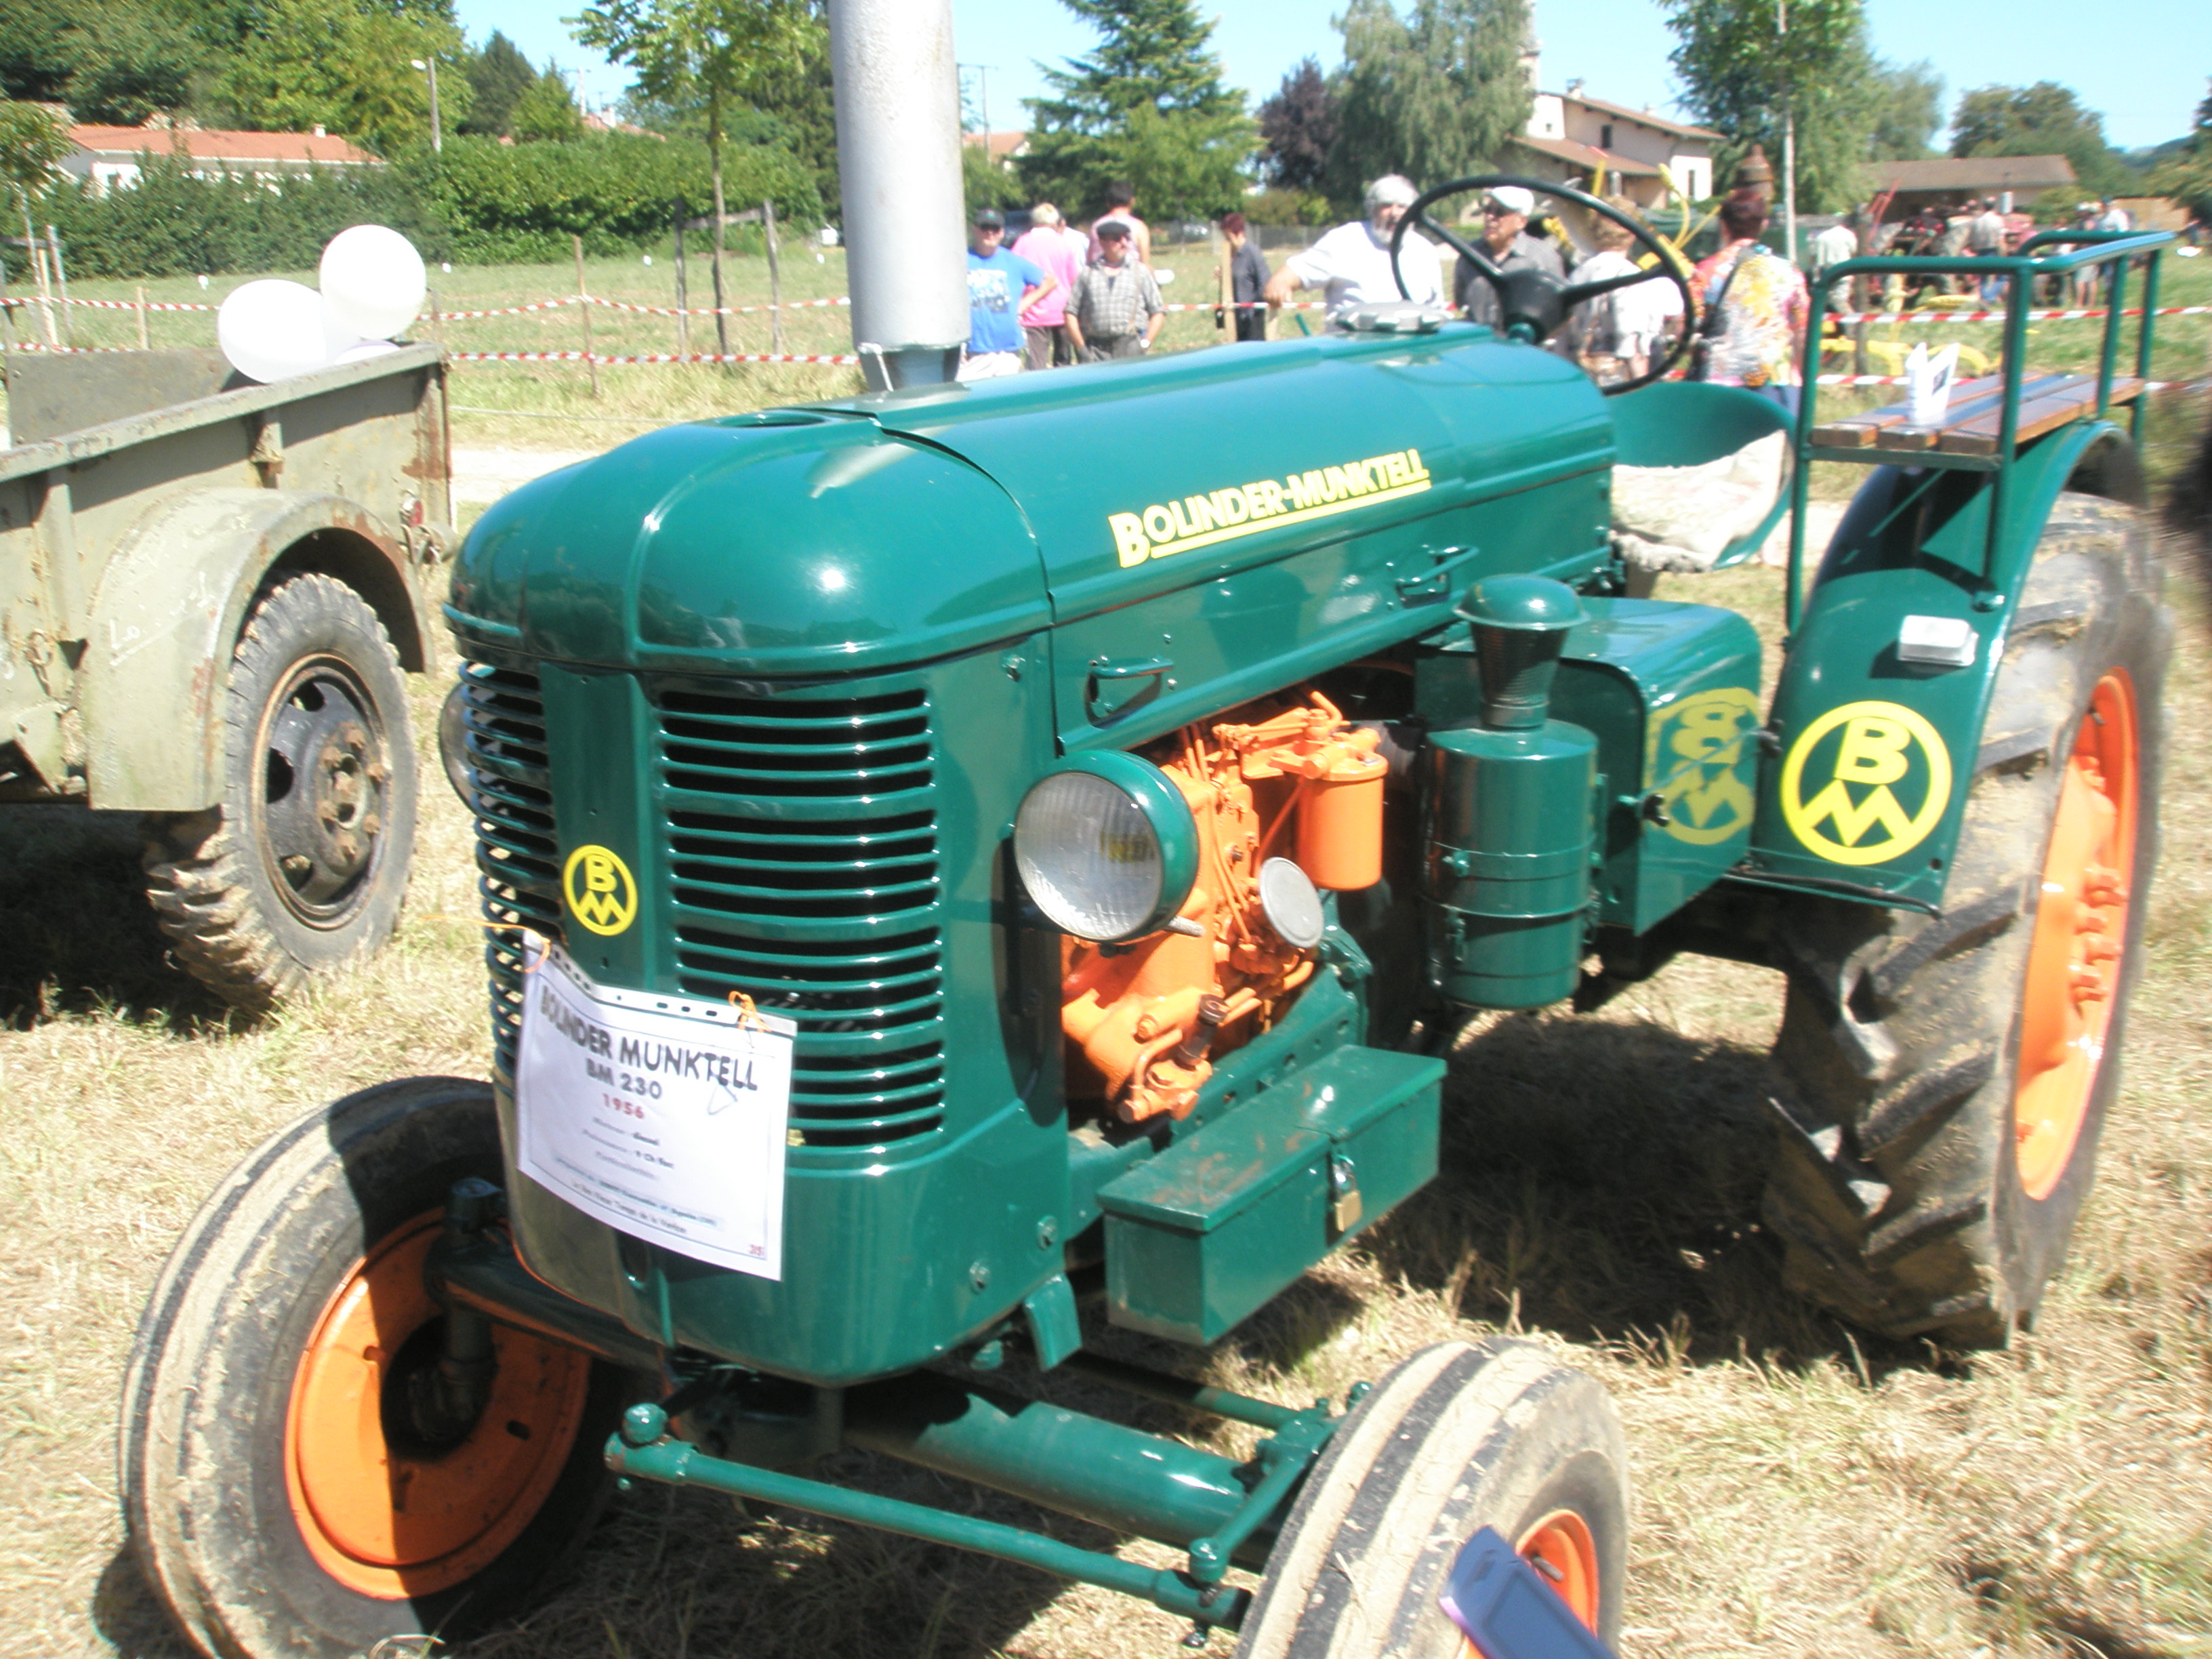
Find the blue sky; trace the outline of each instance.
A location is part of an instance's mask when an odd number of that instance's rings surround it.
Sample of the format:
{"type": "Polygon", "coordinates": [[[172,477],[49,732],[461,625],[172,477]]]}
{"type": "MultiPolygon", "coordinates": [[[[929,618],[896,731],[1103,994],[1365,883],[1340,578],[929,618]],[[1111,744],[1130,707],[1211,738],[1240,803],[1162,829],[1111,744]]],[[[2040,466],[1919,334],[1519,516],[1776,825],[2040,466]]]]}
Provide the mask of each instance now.
{"type": "MultiPolygon", "coordinates": [[[[2201,0],[2106,0],[2092,8],[2073,0],[2013,0],[2002,7],[1895,0],[1867,0],[1875,46],[1884,56],[1905,61],[1927,58],[1946,78],[1950,100],[1969,87],[2058,80],[2104,116],[2109,139],[2130,149],[2184,134],[2212,74],[2212,6],[2201,0]]],[[[1543,44],[1542,83],[1553,90],[1579,76],[1591,94],[1624,104],[1670,109],[1675,92],[1666,60],[1672,41],[1656,0],[1536,0],[1536,28],[1543,44]]],[[[1004,129],[1024,125],[1019,100],[1043,90],[1035,60],[1054,61],[1087,51],[1096,36],[1054,0],[953,0],[962,60],[995,66],[987,76],[992,125],[1004,129]]],[[[1215,42],[1229,81],[1261,99],[1274,89],[1286,70],[1309,53],[1333,64],[1340,40],[1328,21],[1344,0],[1218,0],[1215,42]]],[[[473,40],[501,28],[538,63],[556,59],[594,106],[615,101],[628,84],[628,73],[578,46],[559,19],[568,8],[532,0],[458,0],[457,15],[473,40]]]]}

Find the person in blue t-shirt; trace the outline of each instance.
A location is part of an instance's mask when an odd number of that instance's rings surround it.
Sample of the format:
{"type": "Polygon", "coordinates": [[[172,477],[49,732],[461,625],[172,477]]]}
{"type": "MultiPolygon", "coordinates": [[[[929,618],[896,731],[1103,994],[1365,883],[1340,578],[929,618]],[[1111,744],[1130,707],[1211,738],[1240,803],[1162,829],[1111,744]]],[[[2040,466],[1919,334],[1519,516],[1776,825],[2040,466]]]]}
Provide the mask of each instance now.
{"type": "Polygon", "coordinates": [[[1054,290],[1056,279],[1031,262],[1002,248],[1005,219],[997,210],[986,208],[975,213],[968,264],[968,283],[971,312],[971,332],[958,379],[972,380],[1016,374],[1023,370],[1024,339],[1019,313],[1054,290]]]}

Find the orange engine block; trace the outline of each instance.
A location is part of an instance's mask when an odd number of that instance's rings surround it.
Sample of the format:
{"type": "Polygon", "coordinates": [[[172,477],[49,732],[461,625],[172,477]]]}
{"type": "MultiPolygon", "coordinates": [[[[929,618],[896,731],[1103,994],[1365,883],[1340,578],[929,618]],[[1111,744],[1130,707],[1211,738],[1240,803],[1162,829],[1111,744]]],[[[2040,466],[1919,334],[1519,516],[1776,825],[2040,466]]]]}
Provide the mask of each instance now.
{"type": "Polygon", "coordinates": [[[1268,922],[1260,899],[1259,870],[1270,856],[1291,856],[1319,888],[1358,889],[1381,879],[1382,791],[1388,763],[1376,754],[1376,733],[1346,724],[1335,707],[1316,691],[1309,702],[1283,708],[1279,699],[1230,712],[1259,719],[1188,726],[1145,752],[1178,787],[1197,823],[1200,872],[1171,928],[1120,948],[1068,939],[1063,947],[1063,1024],[1071,1098],[1100,1097],[1122,1121],[1188,1115],[1212,1070],[1209,1055],[1238,1047],[1272,1024],[1279,1007],[1313,973],[1312,951],[1285,942],[1268,922]]]}

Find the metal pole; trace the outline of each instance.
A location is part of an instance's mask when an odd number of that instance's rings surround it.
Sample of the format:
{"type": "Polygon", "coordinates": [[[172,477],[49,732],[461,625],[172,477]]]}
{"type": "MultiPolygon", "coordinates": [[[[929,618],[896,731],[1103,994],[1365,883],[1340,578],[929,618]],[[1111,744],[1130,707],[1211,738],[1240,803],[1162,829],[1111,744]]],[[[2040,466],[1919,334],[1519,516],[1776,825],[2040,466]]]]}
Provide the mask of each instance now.
{"type": "MultiPolygon", "coordinates": [[[[1784,112],[1784,209],[1785,256],[1794,264],[1797,259],[1794,132],[1794,86],[1785,78],[1784,112]]],[[[1787,37],[1787,0],[1777,0],[1778,35],[1787,37]]],[[[1788,74],[1786,58],[1784,66],[1785,77],[1788,74]]]]}
{"type": "Polygon", "coordinates": [[[854,340],[872,388],[939,383],[954,379],[969,330],[959,126],[959,93],[950,0],[830,0],[829,13],[854,340]]]}
{"type": "Polygon", "coordinates": [[[435,60],[434,56],[427,59],[428,84],[429,115],[432,134],[434,154],[442,154],[442,136],[435,60]]]}
{"type": "Polygon", "coordinates": [[[143,283],[136,286],[139,349],[150,349],[147,307],[144,287],[143,283]]]}

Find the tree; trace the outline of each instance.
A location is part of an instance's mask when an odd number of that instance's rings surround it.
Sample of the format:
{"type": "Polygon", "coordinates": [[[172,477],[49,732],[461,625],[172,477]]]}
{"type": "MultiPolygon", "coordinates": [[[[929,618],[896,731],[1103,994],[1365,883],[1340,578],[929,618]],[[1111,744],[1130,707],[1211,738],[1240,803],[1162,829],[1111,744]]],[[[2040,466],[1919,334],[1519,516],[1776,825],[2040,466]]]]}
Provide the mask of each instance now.
{"type": "Polygon", "coordinates": [[[525,55],[502,32],[495,30],[482,49],[471,58],[466,72],[473,94],[473,106],[468,121],[459,130],[465,133],[495,137],[508,135],[517,104],[536,83],[538,76],[525,55]]]}
{"type": "Polygon", "coordinates": [[[2070,88],[2046,80],[2024,88],[1991,85],[1969,91],[1962,97],[1954,118],[1952,155],[1961,157],[2063,155],[2070,161],[2080,182],[2095,194],[2112,193],[2130,181],[2129,170],[2104,138],[2101,115],[2084,108],[2070,88]]]}
{"type": "Polygon", "coordinates": [[[1102,33],[1102,42],[1091,54],[1044,72],[1055,96],[1024,100],[1032,118],[1027,151],[1018,163],[1024,186],[1077,212],[1102,205],[1110,183],[1125,179],[1134,185],[1141,209],[1161,216],[1207,216],[1226,210],[1241,199],[1255,134],[1241,93],[1224,87],[1218,61],[1208,48],[1213,25],[1200,19],[1192,0],[1063,0],[1070,9],[1102,33]]]}
{"type": "Polygon", "coordinates": [[[1335,97],[1314,57],[1308,57],[1285,74],[1278,92],[1258,106],[1257,121],[1262,142],[1263,174],[1268,185],[1281,190],[1314,191],[1322,189],[1328,157],[1336,136],[1338,112],[1335,97]]]}
{"type": "Polygon", "coordinates": [[[1943,125],[1942,106],[1944,79],[1928,61],[1923,60],[1910,64],[1881,64],[1875,70],[1873,81],[1874,103],[1869,159],[1917,160],[1929,156],[1934,135],[1943,125]]]}
{"type": "Polygon", "coordinates": [[[1346,64],[1337,89],[1338,131],[1328,171],[1331,195],[1343,200],[1358,200],[1369,179],[1401,172],[1425,186],[1493,167],[1508,140],[1525,126],[1534,93],[1521,62],[1530,27],[1528,0],[1415,0],[1410,15],[1401,18],[1389,0],[1352,0],[1341,21],[1346,64]]]}
{"type": "Polygon", "coordinates": [[[2148,181],[2149,188],[2176,201],[2191,212],[2212,218],[2212,91],[2209,93],[2196,112],[2191,132],[2182,141],[2178,151],[2161,162],[2148,181]]]}
{"type": "Polygon", "coordinates": [[[1854,202],[1875,117],[1875,61],[1868,45],[1862,0],[1664,0],[1670,26],[1680,42],[1669,58],[1685,88],[1684,101],[1694,114],[1732,140],[1727,162],[1757,142],[1778,165],[1784,153],[1784,112],[1794,115],[1797,205],[1812,211],[1841,211],[1854,202]]]}
{"type": "Polygon", "coordinates": [[[599,0],[568,21],[579,41],[636,70],[638,87],[647,96],[670,100],[705,100],[714,224],[713,268],[719,350],[728,352],[724,265],[726,209],[723,164],[724,116],[729,104],[748,100],[764,102],[776,97],[778,80],[804,75],[810,57],[827,57],[820,9],[807,0],[599,0]]]}
{"type": "Polygon", "coordinates": [[[585,131],[582,114],[568,79],[550,61],[544,71],[537,76],[519,98],[513,110],[509,131],[517,142],[568,141],[581,137],[585,131]]]}
{"type": "MultiPolygon", "coordinates": [[[[215,94],[237,124],[258,130],[304,131],[319,125],[389,155],[429,138],[428,90],[424,74],[410,66],[416,59],[461,66],[468,58],[459,28],[434,4],[383,6],[373,0],[259,0],[249,30],[216,82],[215,94]]],[[[450,128],[467,120],[473,90],[466,74],[448,74],[441,80],[441,120],[450,128]]]]}
{"type": "Polygon", "coordinates": [[[161,10],[129,0],[82,0],[64,7],[9,6],[0,18],[0,92],[12,97],[65,103],[79,120],[136,125],[157,111],[180,109],[189,101],[192,78],[207,50],[191,28],[161,10]]]}

